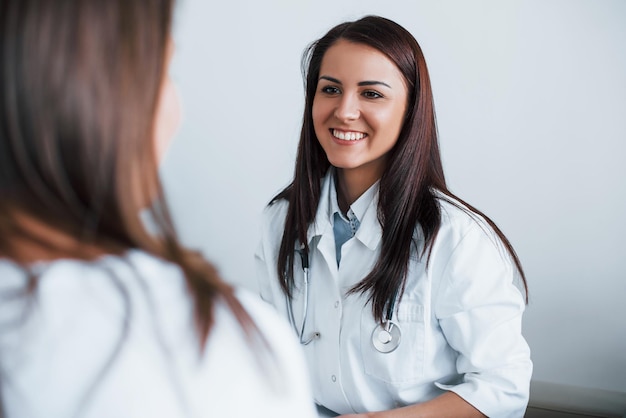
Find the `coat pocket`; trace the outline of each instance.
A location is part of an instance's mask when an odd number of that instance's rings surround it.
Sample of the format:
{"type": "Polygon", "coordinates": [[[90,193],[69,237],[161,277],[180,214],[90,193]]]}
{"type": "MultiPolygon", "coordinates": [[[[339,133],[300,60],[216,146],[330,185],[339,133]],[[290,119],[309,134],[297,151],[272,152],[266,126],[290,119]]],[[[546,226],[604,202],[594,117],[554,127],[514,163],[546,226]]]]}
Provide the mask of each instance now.
{"type": "MultiPolygon", "coordinates": [[[[424,307],[409,300],[401,302],[396,315],[392,319],[400,329],[400,343],[394,351],[386,353],[378,351],[373,344],[373,334],[377,325],[370,312],[364,312],[361,318],[360,346],[363,360],[363,366],[366,374],[390,384],[401,384],[419,381],[423,376],[424,369],[425,333],[425,320],[424,307]]],[[[371,306],[366,306],[364,310],[369,310],[371,306]]]]}

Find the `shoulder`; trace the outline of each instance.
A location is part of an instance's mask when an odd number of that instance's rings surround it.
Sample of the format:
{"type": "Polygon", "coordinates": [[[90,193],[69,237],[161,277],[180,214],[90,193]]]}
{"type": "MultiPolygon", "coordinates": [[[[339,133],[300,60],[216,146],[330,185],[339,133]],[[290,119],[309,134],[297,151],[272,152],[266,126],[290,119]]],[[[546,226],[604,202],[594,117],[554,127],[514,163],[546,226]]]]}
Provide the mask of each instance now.
{"type": "Polygon", "coordinates": [[[466,227],[476,222],[485,221],[482,217],[472,211],[464,204],[459,200],[441,193],[437,192],[435,196],[441,210],[442,224],[445,225],[453,225],[457,227],[466,227]]]}
{"type": "Polygon", "coordinates": [[[150,292],[150,297],[154,297],[158,303],[165,303],[172,299],[186,298],[186,282],[181,268],[176,264],[162,259],[141,250],[132,249],[121,255],[109,255],[93,261],[80,261],[66,260],[57,262],[43,277],[52,281],[58,282],[62,278],[81,291],[85,291],[85,287],[98,286],[102,291],[113,290],[115,297],[119,299],[120,287],[132,299],[136,298],[144,299],[146,290],[150,292]]]}
{"type": "Polygon", "coordinates": [[[281,221],[284,223],[285,218],[289,207],[289,202],[284,198],[280,198],[271,202],[264,208],[262,216],[265,222],[281,221]]]}
{"type": "Polygon", "coordinates": [[[66,319],[75,322],[81,316],[86,317],[116,326],[127,314],[129,304],[145,307],[146,291],[160,304],[167,304],[168,308],[179,306],[188,299],[183,274],[178,266],[138,250],[131,250],[121,255],[107,255],[91,261],[68,259],[37,263],[28,266],[28,271],[17,265],[7,261],[0,262],[0,275],[3,279],[0,288],[4,295],[14,292],[25,297],[13,298],[13,309],[26,309],[35,308],[34,312],[48,323],[66,319]],[[36,285],[32,293],[36,304],[32,305],[25,291],[30,284],[29,275],[35,277],[36,285]],[[77,317],[76,312],[82,312],[77,317]]]}
{"type": "Polygon", "coordinates": [[[462,240],[469,234],[475,234],[482,239],[489,241],[498,246],[500,240],[496,233],[483,216],[475,212],[460,201],[452,197],[437,193],[436,197],[439,203],[441,218],[440,228],[438,234],[438,239],[448,239],[455,243],[457,243],[462,240]]]}
{"type": "Polygon", "coordinates": [[[284,230],[289,206],[289,202],[284,199],[279,199],[272,202],[264,208],[261,217],[261,232],[262,242],[265,244],[278,241],[282,238],[282,234],[284,230]]]}
{"type": "Polygon", "coordinates": [[[231,398],[213,399],[208,407],[213,411],[228,411],[228,416],[273,416],[277,417],[300,416],[313,416],[311,396],[304,356],[295,336],[283,318],[279,317],[272,307],[248,290],[238,288],[235,293],[236,297],[251,318],[256,329],[247,334],[237,321],[235,315],[223,300],[215,304],[215,323],[208,340],[204,356],[206,369],[211,371],[204,376],[203,390],[223,392],[229,388],[237,388],[237,393],[247,393],[248,399],[244,402],[233,403],[231,398]]]}
{"type": "Polygon", "coordinates": [[[477,264],[479,260],[490,260],[487,264],[493,268],[497,266],[504,267],[511,275],[515,270],[511,255],[501,238],[484,216],[477,213],[458,200],[439,194],[438,198],[440,206],[441,220],[440,227],[433,245],[431,256],[434,265],[438,265],[442,267],[450,267],[457,266],[463,260],[467,260],[468,266],[477,264]]]}
{"type": "MultiPolygon", "coordinates": [[[[289,200],[296,192],[292,184],[285,189],[270,201],[270,203],[263,209],[263,221],[267,224],[273,222],[277,222],[282,228],[289,209],[289,200]]],[[[329,188],[333,187],[334,170],[332,166],[318,179],[320,188],[319,201],[317,204],[318,206],[325,196],[329,195],[329,188]]]]}
{"type": "MultiPolygon", "coordinates": [[[[183,276],[180,268],[176,265],[140,250],[129,250],[123,255],[105,255],[99,258],[92,260],[60,259],[47,262],[37,262],[24,267],[17,264],[7,259],[0,259],[0,273],[3,278],[11,278],[9,282],[14,284],[23,283],[27,276],[27,271],[36,277],[41,285],[49,281],[55,281],[55,284],[70,283],[83,283],[93,279],[109,276],[116,276],[125,277],[129,275],[139,275],[154,278],[177,276],[183,276]]],[[[2,280],[0,286],[7,286],[7,280],[2,280]]]]}
{"type": "Polygon", "coordinates": [[[498,286],[512,284],[523,295],[525,291],[522,278],[515,264],[511,254],[501,238],[484,216],[475,212],[456,199],[445,196],[439,198],[441,211],[441,226],[433,245],[430,260],[434,275],[438,277],[445,277],[449,284],[457,288],[480,286],[485,289],[498,286]]]}

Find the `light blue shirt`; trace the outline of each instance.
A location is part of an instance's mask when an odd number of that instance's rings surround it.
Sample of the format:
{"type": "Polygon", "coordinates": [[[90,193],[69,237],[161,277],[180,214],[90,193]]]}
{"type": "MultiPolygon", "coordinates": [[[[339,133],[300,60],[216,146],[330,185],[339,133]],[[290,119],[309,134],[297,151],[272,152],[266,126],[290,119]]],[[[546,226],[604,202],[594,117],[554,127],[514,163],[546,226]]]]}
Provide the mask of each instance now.
{"type": "Polygon", "coordinates": [[[333,228],[335,243],[337,266],[339,266],[341,259],[341,249],[344,243],[353,237],[356,233],[360,225],[360,220],[378,192],[378,180],[369,188],[350,206],[346,215],[342,213],[338,205],[337,192],[335,181],[332,181],[329,190],[329,219],[333,228]]]}

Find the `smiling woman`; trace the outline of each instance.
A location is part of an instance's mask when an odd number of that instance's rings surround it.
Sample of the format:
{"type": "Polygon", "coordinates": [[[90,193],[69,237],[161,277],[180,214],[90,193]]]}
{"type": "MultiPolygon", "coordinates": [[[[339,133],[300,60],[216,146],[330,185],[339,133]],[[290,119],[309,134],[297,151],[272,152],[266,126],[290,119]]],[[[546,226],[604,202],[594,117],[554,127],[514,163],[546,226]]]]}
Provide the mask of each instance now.
{"type": "Polygon", "coordinates": [[[418,43],[404,28],[385,18],[371,16],[337,25],[306,51],[306,102],[294,176],[290,185],[273,199],[265,211],[262,239],[256,254],[260,293],[279,310],[299,333],[313,378],[315,400],[325,413],[380,417],[522,417],[527,404],[532,367],[529,348],[520,331],[526,288],[522,267],[506,237],[488,217],[453,194],[446,185],[440,156],[428,70],[418,43]]]}

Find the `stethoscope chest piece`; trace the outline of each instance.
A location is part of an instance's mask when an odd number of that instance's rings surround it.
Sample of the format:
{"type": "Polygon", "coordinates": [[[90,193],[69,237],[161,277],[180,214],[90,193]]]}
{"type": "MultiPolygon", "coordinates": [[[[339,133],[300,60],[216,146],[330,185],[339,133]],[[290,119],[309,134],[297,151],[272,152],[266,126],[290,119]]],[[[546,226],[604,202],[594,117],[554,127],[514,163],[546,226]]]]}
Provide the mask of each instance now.
{"type": "Polygon", "coordinates": [[[375,349],[382,353],[389,353],[395,350],[399,346],[401,338],[401,331],[398,325],[391,321],[387,321],[382,325],[377,325],[374,329],[372,335],[372,342],[375,349]]]}

